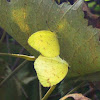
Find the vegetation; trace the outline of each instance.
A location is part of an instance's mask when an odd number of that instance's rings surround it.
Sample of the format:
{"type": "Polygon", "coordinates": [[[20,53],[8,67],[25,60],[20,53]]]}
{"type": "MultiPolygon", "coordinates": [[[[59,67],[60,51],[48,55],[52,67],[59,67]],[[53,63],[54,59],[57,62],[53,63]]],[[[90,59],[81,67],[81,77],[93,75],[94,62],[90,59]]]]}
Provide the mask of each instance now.
{"type": "Polygon", "coordinates": [[[86,100],[90,98],[94,100],[99,100],[100,96],[100,90],[99,86],[100,76],[100,43],[99,16],[93,14],[87,9],[86,4],[84,4],[83,0],[77,0],[74,4],[74,0],[70,3],[65,1],[65,3],[60,4],[58,0],[54,1],[54,0],[13,0],[9,1],[4,0],[0,0],[0,100],[56,100],[64,100],[68,97],[73,97],[75,100],[75,97],[82,97],[86,100]],[[60,57],[68,62],[69,68],[68,73],[63,81],[56,85],[50,88],[42,87],[38,80],[36,72],[34,68],[34,62],[40,54],[40,53],[28,45],[28,41],[29,37],[34,33],[42,30],[48,30],[57,34],[57,38],[59,42],[60,48],[60,57]],[[98,23],[93,24],[93,20],[97,20],[98,23]],[[66,95],[67,94],[64,98],[60,98],[66,95]],[[87,98],[83,96],[89,97],[87,98]],[[86,17],[87,19],[83,18],[86,17]]]}

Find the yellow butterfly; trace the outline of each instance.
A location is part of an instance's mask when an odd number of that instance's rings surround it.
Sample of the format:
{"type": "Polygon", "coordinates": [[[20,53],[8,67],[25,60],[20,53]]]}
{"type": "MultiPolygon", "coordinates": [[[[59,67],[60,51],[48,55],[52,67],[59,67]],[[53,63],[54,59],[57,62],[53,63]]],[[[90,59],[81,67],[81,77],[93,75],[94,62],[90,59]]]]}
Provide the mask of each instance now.
{"type": "Polygon", "coordinates": [[[42,54],[35,60],[34,65],[34,67],[37,73],[38,78],[41,84],[45,87],[50,87],[57,84],[62,80],[63,80],[66,75],[68,71],[68,63],[64,60],[62,60],[59,56],[60,52],[60,48],[57,37],[56,33],[50,32],[52,31],[43,30],[41,31],[39,31],[31,35],[28,40],[29,45],[33,48],[40,52],[42,54]]]}

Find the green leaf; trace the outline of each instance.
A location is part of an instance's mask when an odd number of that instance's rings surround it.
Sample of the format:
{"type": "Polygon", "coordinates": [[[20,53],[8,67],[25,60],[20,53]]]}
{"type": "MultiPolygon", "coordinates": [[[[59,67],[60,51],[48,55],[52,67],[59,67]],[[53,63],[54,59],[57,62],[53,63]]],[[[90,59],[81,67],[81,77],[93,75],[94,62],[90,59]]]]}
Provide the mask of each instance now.
{"type": "MultiPolygon", "coordinates": [[[[92,28],[91,26],[87,26],[87,22],[84,18],[84,15],[82,11],[81,6],[79,7],[81,0],[75,4],[73,5],[69,5],[65,3],[64,3],[61,5],[57,5],[54,1],[50,0],[24,0],[11,0],[11,2],[7,2],[6,0],[1,0],[0,13],[0,26],[4,29],[15,39],[23,46],[32,54],[34,54],[34,50],[27,44],[27,40],[31,34],[37,31],[42,30],[47,30],[49,25],[50,30],[56,32],[58,36],[61,49],[61,57],[67,61],[71,67],[70,69],[67,77],[72,77],[85,75],[89,73],[93,73],[99,71],[100,71],[100,47],[99,34],[99,30],[97,29],[92,28]]],[[[35,57],[37,54],[37,52],[35,52],[35,57]]]]}

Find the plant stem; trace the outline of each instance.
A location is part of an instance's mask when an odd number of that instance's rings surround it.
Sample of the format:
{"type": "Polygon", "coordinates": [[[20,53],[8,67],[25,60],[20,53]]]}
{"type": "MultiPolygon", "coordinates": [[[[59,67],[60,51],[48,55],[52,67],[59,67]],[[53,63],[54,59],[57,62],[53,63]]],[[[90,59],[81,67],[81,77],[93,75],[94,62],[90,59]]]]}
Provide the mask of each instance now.
{"type": "MultiPolygon", "coordinates": [[[[13,70],[17,67],[20,60],[20,58],[16,58],[16,59],[12,67],[11,66],[11,70],[13,70]]],[[[23,54],[23,51],[26,50],[22,47],[19,53],[19,54],[23,54]]]]}
{"type": "Polygon", "coordinates": [[[55,84],[54,86],[53,86],[50,88],[42,99],[43,100],[47,100],[47,99],[51,93],[52,93],[56,86],[55,84]]]}
{"type": "MultiPolygon", "coordinates": [[[[9,36],[10,35],[6,34],[6,45],[7,43],[6,47],[7,45],[7,50],[8,52],[6,53],[10,53],[11,51],[9,40],[9,36]]],[[[12,60],[10,55],[8,61],[10,63],[12,63],[12,60]]]]}
{"type": "Polygon", "coordinates": [[[16,84],[18,84],[22,92],[26,98],[27,100],[29,98],[28,95],[21,84],[18,78],[16,76],[13,78],[16,82],[16,84]]]}
{"type": "Polygon", "coordinates": [[[6,53],[0,53],[0,55],[5,56],[9,56],[22,58],[30,61],[34,61],[35,59],[35,57],[33,56],[29,56],[20,54],[16,54],[6,53]]]}
{"type": "Polygon", "coordinates": [[[42,87],[39,81],[39,92],[40,100],[42,99],[42,87]]]}
{"type": "Polygon", "coordinates": [[[26,59],[25,61],[23,61],[12,73],[11,71],[11,75],[10,73],[0,84],[0,88],[5,82],[6,84],[6,80],[7,81],[12,77],[23,67],[25,66],[22,66],[28,62],[26,59]]]}

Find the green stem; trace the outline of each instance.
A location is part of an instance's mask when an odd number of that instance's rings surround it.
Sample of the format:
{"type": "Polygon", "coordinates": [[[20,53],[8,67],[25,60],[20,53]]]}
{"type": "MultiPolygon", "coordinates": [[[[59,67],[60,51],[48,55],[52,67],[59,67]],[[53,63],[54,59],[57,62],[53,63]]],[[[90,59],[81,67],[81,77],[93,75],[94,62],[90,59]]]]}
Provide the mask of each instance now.
{"type": "Polygon", "coordinates": [[[33,56],[29,56],[20,54],[16,54],[6,53],[0,53],[0,55],[4,56],[8,56],[17,57],[25,59],[29,61],[34,61],[35,59],[35,57],[33,56]]]}
{"type": "Polygon", "coordinates": [[[51,93],[52,93],[56,86],[55,84],[54,86],[53,86],[50,88],[42,99],[43,100],[47,100],[47,99],[51,93]]]}
{"type": "Polygon", "coordinates": [[[24,65],[29,61],[26,60],[24,61],[12,72],[11,71],[11,75],[10,73],[0,84],[0,87],[5,83],[18,72],[23,66],[24,65]]]}
{"type": "Polygon", "coordinates": [[[40,81],[39,83],[39,92],[40,100],[42,99],[42,87],[40,81]]]}

